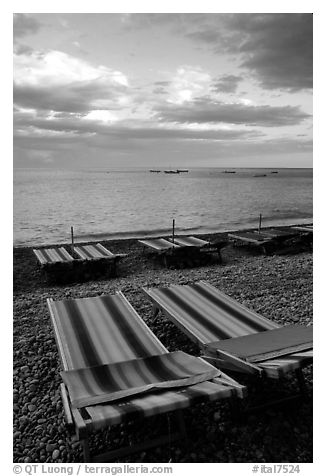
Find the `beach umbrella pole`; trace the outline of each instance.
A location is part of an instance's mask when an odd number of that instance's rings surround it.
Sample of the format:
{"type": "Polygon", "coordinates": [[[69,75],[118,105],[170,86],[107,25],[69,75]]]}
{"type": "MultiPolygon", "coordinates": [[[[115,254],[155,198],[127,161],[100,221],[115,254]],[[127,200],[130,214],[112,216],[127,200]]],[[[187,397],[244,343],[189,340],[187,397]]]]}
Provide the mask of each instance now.
{"type": "Polygon", "coordinates": [[[71,226],[71,244],[73,250],[74,248],[74,237],[73,226],[71,226]]]}
{"type": "Polygon", "coordinates": [[[262,214],[259,215],[259,220],[258,233],[262,232],[261,231],[262,216],[262,214]]]}
{"type": "Polygon", "coordinates": [[[172,228],[172,243],[174,243],[175,227],[175,219],[173,219],[172,228]]]}

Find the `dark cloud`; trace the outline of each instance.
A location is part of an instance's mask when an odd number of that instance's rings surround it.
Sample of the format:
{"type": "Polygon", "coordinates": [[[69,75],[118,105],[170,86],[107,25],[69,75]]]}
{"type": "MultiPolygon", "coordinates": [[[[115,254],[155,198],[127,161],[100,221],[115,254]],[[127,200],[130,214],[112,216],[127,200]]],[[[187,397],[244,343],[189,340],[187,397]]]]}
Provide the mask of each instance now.
{"type": "Polygon", "coordinates": [[[264,88],[269,89],[279,88],[293,91],[304,89],[312,88],[313,76],[313,19],[312,14],[286,14],[284,15],[273,15],[265,17],[259,22],[257,30],[243,45],[241,49],[246,55],[242,65],[254,72],[264,88]]]}
{"type": "Polygon", "coordinates": [[[168,140],[164,137],[157,139],[153,142],[140,136],[136,139],[130,137],[126,134],[106,135],[61,135],[53,137],[41,134],[32,134],[15,137],[14,161],[21,166],[26,166],[26,162],[35,166],[39,166],[39,160],[50,155],[55,165],[68,166],[106,166],[110,160],[110,164],[120,168],[125,157],[127,158],[126,166],[132,163],[143,164],[152,164],[153,156],[160,166],[165,163],[185,164],[194,166],[203,165],[213,166],[215,159],[217,165],[222,161],[223,167],[230,159],[229,166],[247,166],[267,166],[284,160],[284,164],[291,165],[291,159],[295,163],[306,163],[306,160],[311,158],[312,150],[312,142],[297,139],[293,140],[268,140],[264,137],[251,140],[239,137],[235,140],[181,140],[173,137],[168,140]],[[31,160],[36,155],[36,161],[33,165],[31,160]]]}
{"type": "Polygon", "coordinates": [[[289,106],[275,107],[267,105],[261,106],[255,106],[231,103],[214,102],[208,98],[206,99],[199,99],[191,103],[188,103],[177,106],[165,106],[157,110],[157,115],[161,121],[165,121],[181,123],[217,123],[240,124],[252,126],[258,126],[273,127],[295,125],[299,124],[304,120],[311,116],[303,112],[297,107],[289,106]]]}
{"type": "Polygon", "coordinates": [[[14,114],[14,122],[15,130],[20,132],[16,135],[21,136],[24,130],[24,135],[28,132],[28,136],[39,135],[41,131],[52,133],[58,133],[76,135],[102,135],[116,138],[153,140],[162,139],[197,140],[226,140],[230,141],[247,138],[260,137],[263,135],[259,132],[247,129],[239,130],[205,130],[170,127],[159,127],[147,126],[146,124],[136,127],[127,123],[113,124],[109,125],[100,121],[90,120],[86,118],[82,119],[71,114],[59,114],[52,118],[48,118],[45,116],[34,116],[28,113],[18,113],[14,114]]]}
{"type": "Polygon", "coordinates": [[[102,80],[93,80],[61,85],[22,85],[14,84],[14,104],[26,108],[31,108],[41,110],[86,113],[93,109],[120,109],[117,99],[120,93],[126,90],[125,86],[116,83],[112,84],[102,80]],[[101,107],[100,103],[94,107],[94,101],[98,102],[102,100],[105,101],[105,107],[101,107]]]}
{"type": "Polygon", "coordinates": [[[313,72],[313,16],[309,13],[266,13],[262,14],[250,13],[221,14],[217,13],[204,14],[198,13],[152,14],[129,14],[124,25],[128,28],[148,28],[164,25],[175,33],[207,44],[217,53],[240,54],[240,65],[251,72],[265,89],[279,89],[294,92],[299,90],[312,88],[313,72]]]}
{"type": "Polygon", "coordinates": [[[198,14],[172,13],[133,13],[129,14],[122,14],[123,21],[122,23],[126,29],[140,29],[156,27],[163,25],[166,25],[172,29],[176,31],[180,32],[187,28],[189,22],[191,23],[202,22],[206,15],[204,14],[198,14]]]}
{"type": "Polygon", "coordinates": [[[213,85],[213,90],[217,92],[228,93],[234,93],[236,90],[238,86],[239,82],[243,81],[241,76],[231,75],[232,74],[228,75],[224,75],[219,78],[213,85]]]}
{"type": "Polygon", "coordinates": [[[33,48],[29,47],[28,45],[20,44],[18,44],[18,43],[14,45],[14,53],[17,55],[26,55],[26,56],[30,55],[34,52],[33,48]]]}
{"type": "Polygon", "coordinates": [[[215,25],[206,22],[199,24],[196,30],[186,33],[190,38],[208,43],[219,53],[239,53],[241,57],[241,66],[251,71],[264,89],[281,89],[293,92],[299,90],[312,88],[313,74],[313,15],[308,13],[300,14],[296,13],[276,14],[266,13],[268,14],[239,14],[217,15],[215,25]]]}
{"type": "Polygon", "coordinates": [[[31,34],[37,33],[41,27],[41,23],[34,18],[29,15],[22,13],[15,13],[13,17],[13,30],[14,38],[22,37],[31,34]]]}
{"type": "Polygon", "coordinates": [[[153,91],[151,91],[155,94],[167,94],[168,92],[166,88],[171,85],[171,81],[154,81],[153,85],[154,85],[153,91]]]}
{"type": "Polygon", "coordinates": [[[156,94],[167,94],[167,90],[165,88],[161,87],[157,87],[153,89],[153,93],[156,94]]]}

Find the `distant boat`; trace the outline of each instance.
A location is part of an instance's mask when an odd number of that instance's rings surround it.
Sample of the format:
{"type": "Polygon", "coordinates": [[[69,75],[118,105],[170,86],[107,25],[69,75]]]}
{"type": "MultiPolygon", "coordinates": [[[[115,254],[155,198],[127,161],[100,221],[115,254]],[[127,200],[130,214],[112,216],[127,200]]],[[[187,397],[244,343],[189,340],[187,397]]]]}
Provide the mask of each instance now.
{"type": "Polygon", "coordinates": [[[252,177],[266,177],[266,174],[256,174],[252,177]]]}
{"type": "Polygon", "coordinates": [[[228,173],[228,174],[232,173],[236,173],[236,171],[231,171],[225,170],[221,173],[228,173]]]}
{"type": "Polygon", "coordinates": [[[179,171],[177,170],[165,170],[164,173],[169,174],[179,174],[179,171]]]}
{"type": "Polygon", "coordinates": [[[188,173],[188,169],[177,169],[177,173],[188,173]]]}
{"type": "Polygon", "coordinates": [[[271,171],[271,174],[277,174],[279,172],[277,171],[271,171]]]}
{"type": "Polygon", "coordinates": [[[155,170],[151,169],[150,172],[153,173],[159,173],[162,171],[160,170],[155,170]]]}

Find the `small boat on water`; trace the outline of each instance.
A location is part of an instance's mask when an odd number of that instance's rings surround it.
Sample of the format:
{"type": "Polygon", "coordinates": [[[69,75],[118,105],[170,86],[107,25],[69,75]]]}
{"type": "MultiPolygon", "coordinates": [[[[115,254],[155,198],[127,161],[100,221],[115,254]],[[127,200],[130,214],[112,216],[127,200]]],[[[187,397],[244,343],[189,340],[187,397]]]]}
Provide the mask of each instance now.
{"type": "Polygon", "coordinates": [[[167,174],[179,174],[179,171],[177,170],[165,170],[164,173],[167,174]]]}
{"type": "Polygon", "coordinates": [[[161,171],[162,170],[158,170],[150,169],[150,172],[153,173],[160,173],[161,171]]]}
{"type": "Polygon", "coordinates": [[[221,173],[232,174],[236,173],[236,171],[233,171],[225,170],[221,173]]]}
{"type": "Polygon", "coordinates": [[[279,172],[277,171],[271,171],[271,174],[277,174],[279,172]]]}
{"type": "Polygon", "coordinates": [[[177,169],[177,172],[180,173],[188,173],[188,169],[177,169]]]}
{"type": "Polygon", "coordinates": [[[266,177],[266,174],[256,174],[252,177],[266,177]]]}

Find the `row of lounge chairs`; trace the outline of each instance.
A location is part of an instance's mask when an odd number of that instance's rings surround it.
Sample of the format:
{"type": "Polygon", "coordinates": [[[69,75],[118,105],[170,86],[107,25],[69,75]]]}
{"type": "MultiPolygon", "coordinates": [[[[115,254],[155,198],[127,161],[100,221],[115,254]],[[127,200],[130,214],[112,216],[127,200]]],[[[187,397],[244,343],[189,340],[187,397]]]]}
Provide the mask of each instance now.
{"type": "MultiPolygon", "coordinates": [[[[79,245],[72,248],[75,258],[63,247],[35,249],[33,251],[42,269],[46,274],[50,281],[55,281],[62,282],[77,278],[94,277],[96,274],[110,276],[116,276],[116,265],[119,260],[128,255],[119,253],[113,253],[99,243],[88,245],[79,245]]],[[[191,236],[186,237],[175,237],[174,241],[161,238],[156,238],[144,240],[138,240],[142,245],[162,258],[165,265],[185,263],[190,265],[196,262],[202,262],[206,255],[213,253],[217,253],[221,261],[220,249],[228,243],[222,242],[212,245],[207,241],[191,236]]]]}
{"type": "Polygon", "coordinates": [[[243,401],[247,394],[246,386],[224,373],[221,369],[251,376],[260,380],[265,378],[278,379],[292,370],[296,373],[300,384],[303,385],[302,368],[312,363],[312,327],[296,326],[279,327],[275,323],[244,307],[206,282],[201,281],[195,284],[142,289],[152,302],[156,315],[159,310],[176,325],[200,347],[202,356],[196,357],[180,352],[169,352],[144,322],[123,294],[119,291],[114,295],[56,301],[48,298],[48,305],[62,366],[62,378],[61,391],[67,423],[75,432],[83,446],[84,460],[98,462],[117,459],[124,455],[171,441],[186,434],[181,411],[198,403],[226,400],[230,402],[243,401]],[[178,416],[178,430],[175,434],[157,438],[133,447],[121,448],[98,455],[90,455],[89,437],[94,433],[137,417],[143,418],[173,412],[178,416]]]}
{"type": "Polygon", "coordinates": [[[236,246],[252,246],[266,254],[270,251],[274,251],[278,249],[295,248],[303,245],[309,248],[312,246],[313,230],[313,225],[308,225],[306,226],[278,227],[279,228],[262,229],[259,231],[248,231],[229,233],[228,236],[229,240],[236,246]]]}
{"type": "MultiPolygon", "coordinates": [[[[254,246],[267,254],[268,250],[284,246],[287,242],[291,247],[298,243],[297,237],[304,243],[312,244],[312,225],[303,227],[290,227],[265,229],[259,232],[247,231],[227,234],[229,241],[217,241],[212,243],[208,241],[192,236],[168,238],[153,238],[137,240],[150,254],[160,257],[166,267],[173,265],[180,266],[184,265],[190,266],[207,262],[212,255],[217,255],[219,262],[222,262],[221,250],[230,242],[237,246],[243,245],[254,246]]],[[[41,267],[45,272],[50,281],[69,281],[77,278],[85,279],[103,275],[109,277],[115,276],[117,269],[116,265],[119,260],[128,255],[119,253],[113,253],[98,243],[89,245],[79,245],[72,248],[75,258],[63,247],[35,249],[33,251],[36,256],[41,267]]]]}

